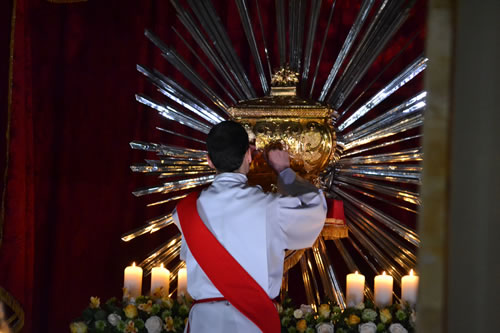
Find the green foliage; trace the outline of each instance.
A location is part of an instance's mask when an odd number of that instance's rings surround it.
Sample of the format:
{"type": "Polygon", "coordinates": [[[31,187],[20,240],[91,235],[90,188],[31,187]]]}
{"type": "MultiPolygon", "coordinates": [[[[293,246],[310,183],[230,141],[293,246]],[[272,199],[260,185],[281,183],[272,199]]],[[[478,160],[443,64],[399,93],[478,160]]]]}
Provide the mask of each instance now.
{"type": "MultiPolygon", "coordinates": [[[[115,298],[108,299],[101,307],[99,304],[90,306],[83,310],[82,315],[74,322],[81,322],[81,324],[86,325],[89,333],[110,333],[125,332],[128,326],[134,326],[138,333],[148,333],[144,323],[152,316],[157,316],[166,324],[166,318],[172,318],[174,331],[179,332],[184,332],[185,321],[188,316],[192,300],[184,297],[175,300],[169,299],[154,300],[148,296],[140,296],[135,301],[133,305],[136,307],[137,315],[134,319],[128,319],[125,312],[125,307],[129,304],[120,301],[115,298]],[[119,316],[113,323],[107,317],[112,314],[119,316]]],[[[161,332],[167,332],[165,326],[161,332]]]]}

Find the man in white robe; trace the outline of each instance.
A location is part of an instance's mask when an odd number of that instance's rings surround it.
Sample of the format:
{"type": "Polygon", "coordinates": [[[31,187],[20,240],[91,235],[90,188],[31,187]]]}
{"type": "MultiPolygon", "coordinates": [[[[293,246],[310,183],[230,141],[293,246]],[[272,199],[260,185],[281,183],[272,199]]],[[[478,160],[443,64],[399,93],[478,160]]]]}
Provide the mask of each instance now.
{"type": "MultiPolygon", "coordinates": [[[[282,280],[285,249],[300,249],[310,247],[315,241],[323,227],[327,210],[324,195],[314,186],[298,176],[290,167],[288,153],[280,150],[273,150],[268,153],[268,163],[278,174],[278,191],[283,194],[264,193],[260,187],[248,186],[246,177],[252,159],[246,132],[241,125],[233,122],[223,122],[213,127],[207,139],[208,157],[209,165],[216,169],[218,173],[213,183],[201,193],[197,201],[198,212],[203,222],[221,244],[264,290],[272,300],[279,295],[282,280]]],[[[195,304],[192,308],[189,317],[189,328],[191,333],[208,332],[260,332],[257,326],[226,301],[195,304]]],[[[198,300],[224,297],[210,281],[194,258],[183,238],[181,249],[181,259],[186,261],[188,282],[187,289],[193,299],[198,300]]],[[[177,225],[181,230],[177,212],[172,215],[177,225]]]]}

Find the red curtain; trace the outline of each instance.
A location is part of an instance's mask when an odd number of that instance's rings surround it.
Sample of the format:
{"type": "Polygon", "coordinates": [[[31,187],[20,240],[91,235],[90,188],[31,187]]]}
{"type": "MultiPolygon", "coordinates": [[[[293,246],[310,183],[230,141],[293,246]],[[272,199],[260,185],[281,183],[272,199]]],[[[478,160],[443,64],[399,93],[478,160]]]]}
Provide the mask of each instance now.
{"type": "MultiPolygon", "coordinates": [[[[3,240],[0,250],[0,283],[23,307],[26,317],[25,332],[66,332],[71,320],[79,315],[92,295],[104,298],[121,295],[123,268],[132,262],[141,260],[175,232],[172,228],[125,243],[120,240],[120,235],[143,224],[146,219],[159,215],[173,207],[144,208],[150,198],[134,198],[131,190],[157,180],[130,172],[129,165],[141,162],[145,157],[144,153],[130,150],[128,143],[133,140],[169,142],[199,148],[204,147],[153,130],[159,124],[182,130],[187,134],[203,138],[198,134],[162,120],[155,112],[136,103],[133,95],[140,92],[156,96],[151,85],[135,71],[136,63],[158,68],[196,93],[196,89],[167,63],[143,35],[144,28],[151,29],[170,45],[182,46],[169,27],[173,22],[180,31],[185,31],[178,21],[169,1],[140,0],[130,1],[106,0],[66,4],[56,4],[41,0],[8,0],[0,5],[2,27],[0,102],[8,106],[8,93],[10,84],[12,102],[9,108],[3,107],[1,126],[2,134],[0,171],[8,176],[0,181],[6,195],[4,199],[3,240]],[[16,5],[11,82],[8,78],[12,5],[16,5]]],[[[338,1],[334,22],[318,80],[322,83],[333,63],[359,7],[359,2],[338,1]]],[[[214,1],[223,21],[229,28],[230,35],[254,83],[259,83],[248,48],[234,2],[214,1]]],[[[391,44],[370,70],[364,83],[369,82],[412,35],[424,25],[425,1],[418,1],[415,12],[391,44]]],[[[371,95],[423,51],[423,33],[405,53],[367,94],[371,95]]],[[[278,56],[275,35],[274,1],[261,1],[268,44],[274,46],[272,67],[276,67],[278,56]]],[[[420,81],[401,90],[395,100],[403,100],[419,89],[420,81]]],[[[185,48],[179,47],[180,53],[198,69],[203,68],[185,48]]],[[[207,75],[203,75],[210,84],[215,84],[207,75]]],[[[327,12],[329,2],[324,3],[327,12]]]]}

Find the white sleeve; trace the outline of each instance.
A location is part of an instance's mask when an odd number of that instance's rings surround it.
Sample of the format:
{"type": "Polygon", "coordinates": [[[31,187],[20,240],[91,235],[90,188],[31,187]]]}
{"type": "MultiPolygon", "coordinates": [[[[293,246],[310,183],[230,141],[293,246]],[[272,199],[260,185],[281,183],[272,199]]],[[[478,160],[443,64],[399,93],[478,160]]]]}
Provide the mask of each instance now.
{"type": "Polygon", "coordinates": [[[279,230],[283,246],[287,249],[300,249],[310,247],[314,242],[323,228],[325,221],[327,209],[325,197],[322,192],[313,185],[296,175],[294,177],[290,176],[293,170],[287,169],[280,174],[279,181],[279,189],[284,194],[289,194],[295,196],[280,196],[277,200],[277,217],[279,224],[279,230]]]}

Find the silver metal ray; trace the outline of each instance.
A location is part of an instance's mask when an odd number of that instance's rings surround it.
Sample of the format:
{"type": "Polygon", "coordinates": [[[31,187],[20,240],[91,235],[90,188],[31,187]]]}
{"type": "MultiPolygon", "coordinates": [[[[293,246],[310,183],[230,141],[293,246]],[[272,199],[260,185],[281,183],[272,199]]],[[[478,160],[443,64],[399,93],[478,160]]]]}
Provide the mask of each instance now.
{"type": "Polygon", "coordinates": [[[188,49],[195,57],[197,60],[204,68],[214,80],[217,84],[224,92],[226,94],[233,104],[237,104],[237,101],[234,97],[226,88],[216,75],[213,72],[205,62],[201,58],[186,40],[175,28],[176,27],[172,27],[172,29],[183,43],[188,49]]]}
{"type": "Polygon", "coordinates": [[[386,45],[407,18],[415,1],[403,2],[405,1],[391,1],[385,0],[381,5],[373,20],[367,29],[365,35],[358,45],[357,49],[353,53],[341,76],[327,98],[328,102],[336,109],[340,109],[344,101],[350,94],[355,85],[358,84],[361,79],[386,45]]]}
{"type": "Polygon", "coordinates": [[[314,273],[312,269],[311,259],[306,256],[308,255],[303,255],[300,260],[300,265],[302,273],[302,276],[306,293],[306,298],[308,303],[312,306],[315,311],[321,303],[321,299],[319,295],[318,287],[314,277],[314,273]]]}
{"type": "Polygon", "coordinates": [[[401,186],[381,184],[382,183],[362,179],[358,179],[355,177],[348,177],[337,175],[335,178],[336,181],[340,181],[345,183],[368,189],[378,193],[382,194],[413,204],[419,206],[421,203],[418,193],[412,192],[401,186]]]}
{"type": "Polygon", "coordinates": [[[405,206],[392,201],[388,200],[384,197],[379,195],[377,192],[374,193],[341,181],[335,179],[334,184],[337,186],[341,188],[356,192],[363,195],[382,202],[382,203],[391,205],[400,209],[416,214],[418,213],[416,209],[405,206]]]}
{"type": "Polygon", "coordinates": [[[300,72],[302,56],[303,44],[304,27],[305,13],[305,0],[296,0],[289,2],[289,15],[288,19],[289,27],[289,58],[290,68],[296,72],[300,72]]]}
{"type": "Polygon", "coordinates": [[[353,123],[358,120],[380,103],[424,70],[427,66],[428,59],[422,56],[421,56],[412,63],[387,85],[367,102],[363,105],[350,116],[343,121],[340,120],[345,113],[342,113],[339,120],[342,123],[336,128],[341,132],[353,123]]]}
{"type": "Polygon", "coordinates": [[[372,218],[384,225],[414,246],[419,246],[420,240],[417,233],[413,230],[404,225],[397,220],[392,217],[373,207],[365,203],[351,195],[345,192],[335,185],[332,190],[348,202],[344,202],[345,207],[351,204],[372,218]]]}
{"type": "Polygon", "coordinates": [[[145,272],[145,276],[150,275],[152,267],[159,266],[160,263],[162,263],[166,266],[174,259],[178,256],[180,252],[181,240],[181,235],[177,234],[164,243],[160,246],[151,252],[139,265],[145,272]]]}
{"type": "Polygon", "coordinates": [[[208,161],[205,159],[182,158],[174,157],[164,156],[159,160],[155,160],[147,159],[145,160],[148,165],[155,166],[173,165],[174,166],[208,166],[208,161]]]}
{"type": "Polygon", "coordinates": [[[349,143],[337,142],[339,149],[343,149],[343,151],[346,151],[362,145],[363,145],[404,132],[408,130],[422,126],[424,117],[422,113],[417,113],[412,115],[393,124],[379,130],[371,134],[350,142],[349,143]]]}
{"type": "Polygon", "coordinates": [[[382,269],[388,272],[388,274],[394,277],[396,281],[394,281],[398,284],[400,284],[401,277],[405,275],[404,271],[397,265],[389,260],[387,255],[380,250],[379,247],[374,244],[366,237],[364,233],[359,230],[346,216],[346,222],[349,228],[350,233],[361,243],[363,247],[367,249],[370,253],[372,257],[379,266],[382,269]]]}
{"type": "Polygon", "coordinates": [[[324,102],[334,80],[341,66],[353,44],[358,34],[366,20],[372,6],[375,1],[373,0],[364,0],[361,6],[359,13],[348,34],[334,64],[324,85],[318,99],[320,102],[324,102]]]}
{"type": "Polygon", "coordinates": [[[180,137],[194,141],[200,143],[205,144],[206,142],[202,140],[197,139],[189,136],[185,135],[172,131],[160,127],[156,127],[157,130],[174,135],[180,137]]]}
{"type": "Polygon", "coordinates": [[[127,242],[137,237],[138,237],[147,233],[152,233],[161,229],[174,223],[171,212],[155,218],[148,221],[142,226],[126,233],[122,235],[121,240],[127,242]]]}
{"type": "MultiPolygon", "coordinates": [[[[333,241],[342,257],[346,263],[347,267],[350,272],[356,272],[356,271],[360,272],[360,270],[354,261],[352,257],[345,247],[340,239],[335,239],[333,241]]],[[[373,301],[374,297],[373,293],[366,283],[365,285],[364,294],[369,300],[373,301]]],[[[374,271],[375,274],[378,274],[378,271],[374,271]]]]}
{"type": "Polygon", "coordinates": [[[363,124],[342,136],[340,140],[347,143],[349,142],[370,134],[374,132],[397,122],[415,113],[423,112],[426,106],[426,100],[427,92],[422,92],[405,101],[399,105],[385,112],[379,116],[363,124]]]}
{"type": "Polygon", "coordinates": [[[129,146],[133,149],[155,152],[159,155],[164,156],[176,157],[180,158],[189,159],[206,160],[207,151],[205,151],[187,148],[170,145],[143,142],[141,141],[132,141],[129,146]]]}
{"type": "Polygon", "coordinates": [[[262,20],[260,9],[259,2],[258,0],[255,0],[257,11],[259,23],[261,35],[263,43],[264,51],[266,56],[266,60],[269,74],[269,78],[273,77],[272,76],[271,62],[270,59],[266,41],[265,36],[262,20]]]}
{"type": "MultiPolygon", "coordinates": [[[[348,113],[351,108],[360,100],[373,85],[374,83],[379,81],[382,76],[391,66],[407,49],[415,41],[416,37],[422,33],[422,31],[419,31],[414,34],[398,52],[398,53],[391,58],[391,59],[384,67],[371,81],[355,99],[345,108],[343,110],[344,113],[348,113]]],[[[344,92],[345,98],[349,96],[351,91],[344,92]]],[[[337,89],[334,86],[333,90],[337,89]]]]}
{"type": "Polygon", "coordinates": [[[173,80],[167,77],[158,71],[149,69],[141,65],[137,65],[137,70],[148,78],[154,85],[158,87],[160,92],[171,100],[212,124],[217,124],[225,119],[222,117],[203,103],[188,91],[179,85],[173,80]]]}
{"type": "Polygon", "coordinates": [[[191,82],[217,106],[225,112],[227,112],[228,106],[221,97],[220,98],[196,72],[176,51],[170,48],[151,32],[147,30],[145,32],[145,36],[162,51],[162,56],[168,61],[176,68],[191,82]]]}
{"type": "Polygon", "coordinates": [[[393,182],[407,183],[420,185],[421,167],[417,166],[403,165],[379,165],[375,166],[367,165],[365,166],[354,166],[339,168],[337,171],[339,175],[360,177],[383,180],[393,182]]]}
{"type": "MultiPolygon", "coordinates": [[[[347,157],[360,154],[368,151],[380,148],[385,147],[399,143],[412,140],[421,138],[423,134],[419,134],[411,136],[400,139],[389,141],[360,149],[354,150],[347,153],[342,153],[342,157],[347,157]]],[[[421,148],[419,145],[417,148],[421,148]]]]}
{"type": "Polygon", "coordinates": [[[286,63],[286,43],[285,20],[285,0],[275,0],[276,14],[277,31],[279,51],[280,61],[280,67],[284,67],[286,63]]]}
{"type": "Polygon", "coordinates": [[[185,179],[175,181],[167,182],[161,185],[157,186],[151,186],[139,189],[131,193],[133,193],[136,197],[157,193],[164,193],[164,194],[178,191],[185,190],[204,185],[211,183],[215,177],[214,175],[208,175],[195,178],[185,179]]]}
{"type": "Polygon", "coordinates": [[[195,15],[198,19],[206,33],[211,40],[213,45],[220,57],[224,60],[226,65],[244,93],[247,100],[248,99],[255,98],[256,94],[250,81],[245,71],[228,35],[221,23],[221,21],[214,7],[210,0],[188,0],[188,4],[195,15]]]}
{"type": "Polygon", "coordinates": [[[163,200],[155,202],[148,204],[147,203],[147,207],[150,207],[159,205],[167,203],[173,201],[179,200],[187,196],[187,194],[183,195],[173,197],[163,200]]]}
{"type": "Polygon", "coordinates": [[[323,286],[323,289],[326,294],[331,300],[335,300],[341,309],[345,309],[346,306],[344,297],[333,266],[330,261],[327,252],[326,246],[324,242],[323,237],[319,236],[317,242],[317,244],[313,245],[312,250],[323,286]]]}
{"type": "Polygon", "coordinates": [[[215,171],[208,166],[196,165],[160,165],[162,166],[154,165],[136,164],[131,166],[131,170],[134,172],[145,173],[173,173],[178,175],[181,174],[189,174],[190,172],[201,173],[210,173],[215,171]]]}
{"type": "Polygon", "coordinates": [[[373,155],[352,157],[348,158],[341,158],[338,163],[343,166],[348,165],[372,164],[387,163],[414,162],[419,162],[423,160],[423,154],[421,148],[413,148],[390,153],[386,153],[373,155]]]}
{"type": "Polygon", "coordinates": [[[402,266],[408,265],[410,269],[414,267],[417,261],[416,248],[409,246],[409,243],[402,242],[400,239],[391,235],[369,219],[351,205],[348,205],[347,210],[350,216],[352,222],[354,222],[360,229],[364,231],[366,235],[379,245],[379,247],[390,254],[392,258],[402,266]]]}
{"type": "Polygon", "coordinates": [[[264,94],[267,95],[269,90],[269,86],[259,54],[257,45],[255,37],[250,18],[246,0],[235,0],[239,13],[246,37],[249,44],[252,55],[259,77],[264,94]]]}
{"type": "Polygon", "coordinates": [[[356,243],[354,238],[352,237],[348,237],[350,238],[347,238],[353,247],[364,260],[374,273],[377,274],[379,273],[379,269],[376,267],[375,266],[373,262],[368,255],[364,253],[360,246],[356,243]]]}
{"type": "Polygon", "coordinates": [[[179,4],[178,0],[170,0],[177,12],[177,16],[198,45],[219,73],[229,85],[233,92],[240,100],[245,99],[245,95],[240,83],[235,81],[233,77],[226,68],[224,60],[221,59],[210,45],[210,44],[196,24],[192,16],[179,4]]]}
{"type": "Polygon", "coordinates": [[[185,262],[183,261],[179,261],[174,267],[170,269],[170,285],[176,286],[170,290],[169,297],[173,297],[172,296],[177,290],[177,283],[175,283],[173,282],[177,280],[179,270],[185,267],[185,262]]]}
{"type": "Polygon", "coordinates": [[[329,14],[327,25],[324,33],[319,54],[315,68],[315,70],[309,93],[309,98],[312,98],[312,96],[317,77],[319,70],[320,65],[322,58],[323,53],[326,43],[327,38],[331,23],[336,2],[336,0],[333,0],[331,8],[329,14]]]}
{"type": "Polygon", "coordinates": [[[340,165],[367,164],[391,163],[408,162],[419,162],[423,160],[423,154],[421,148],[412,148],[399,151],[392,153],[388,153],[372,155],[351,157],[347,158],[341,158],[339,162],[340,165]]]}
{"type": "Polygon", "coordinates": [[[168,105],[161,103],[141,94],[136,94],[136,100],[140,103],[150,107],[158,111],[160,115],[168,119],[179,123],[183,125],[191,128],[206,134],[209,132],[211,127],[189,116],[182,112],[176,110],[172,107],[168,105]]]}
{"type": "Polygon", "coordinates": [[[310,0],[310,9],[309,26],[307,36],[306,45],[304,49],[304,65],[303,65],[301,82],[303,89],[306,87],[308,79],[312,52],[316,33],[321,6],[322,0],[310,0]]]}

